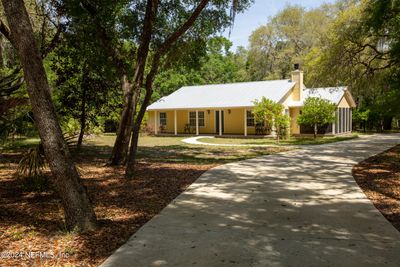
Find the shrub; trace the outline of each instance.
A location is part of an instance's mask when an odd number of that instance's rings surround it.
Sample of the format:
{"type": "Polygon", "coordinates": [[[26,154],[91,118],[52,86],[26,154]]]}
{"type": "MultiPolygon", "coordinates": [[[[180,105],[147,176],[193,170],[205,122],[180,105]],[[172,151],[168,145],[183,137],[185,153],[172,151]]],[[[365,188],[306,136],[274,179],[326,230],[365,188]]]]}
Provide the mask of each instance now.
{"type": "Polygon", "coordinates": [[[42,145],[40,143],[37,147],[29,149],[26,153],[24,153],[19,163],[17,171],[18,177],[22,178],[22,183],[24,190],[31,191],[36,191],[40,192],[44,191],[48,189],[49,183],[47,176],[43,175],[43,170],[45,167],[45,159],[42,145]]]}

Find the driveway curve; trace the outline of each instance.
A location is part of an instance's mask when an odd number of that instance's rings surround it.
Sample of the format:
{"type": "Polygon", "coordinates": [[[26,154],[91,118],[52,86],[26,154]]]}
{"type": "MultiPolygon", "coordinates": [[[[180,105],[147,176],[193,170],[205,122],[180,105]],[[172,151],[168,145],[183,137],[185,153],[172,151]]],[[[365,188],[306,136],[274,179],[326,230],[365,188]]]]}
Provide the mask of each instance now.
{"type": "Polygon", "coordinates": [[[101,266],[262,266],[400,266],[400,234],[379,212],[365,196],[352,177],[352,166],[362,160],[400,143],[400,134],[370,136],[332,144],[308,147],[301,149],[219,166],[206,172],[182,194],[132,236],[130,240],[105,261],[101,266]]]}
{"type": "MultiPolygon", "coordinates": [[[[222,147],[220,146],[237,147],[275,147],[278,145],[268,144],[238,144],[218,143],[207,143],[202,141],[198,141],[201,139],[208,138],[216,138],[213,136],[195,136],[197,137],[193,137],[182,139],[182,142],[189,144],[196,145],[211,146],[215,146],[222,147]]],[[[286,147],[290,147],[294,148],[297,146],[284,146],[286,147]]]]}

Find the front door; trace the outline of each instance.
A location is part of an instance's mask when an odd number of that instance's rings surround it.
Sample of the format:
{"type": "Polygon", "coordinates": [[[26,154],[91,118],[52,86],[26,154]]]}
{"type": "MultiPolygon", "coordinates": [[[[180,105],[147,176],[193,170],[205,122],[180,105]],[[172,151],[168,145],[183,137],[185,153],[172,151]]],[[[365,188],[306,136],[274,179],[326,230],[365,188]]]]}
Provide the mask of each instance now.
{"type": "MultiPolygon", "coordinates": [[[[219,119],[219,111],[217,111],[215,112],[216,120],[215,118],[216,124],[216,134],[219,134],[219,124],[220,126],[219,119]]],[[[222,133],[224,133],[224,111],[221,111],[221,121],[222,129],[222,133]]]]}

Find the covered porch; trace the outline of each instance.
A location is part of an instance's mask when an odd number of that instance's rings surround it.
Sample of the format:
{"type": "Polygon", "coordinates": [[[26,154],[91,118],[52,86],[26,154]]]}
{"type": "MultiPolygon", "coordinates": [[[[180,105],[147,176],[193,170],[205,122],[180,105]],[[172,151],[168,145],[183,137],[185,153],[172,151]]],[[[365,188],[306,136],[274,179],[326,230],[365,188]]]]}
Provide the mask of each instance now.
{"type": "Polygon", "coordinates": [[[171,135],[175,136],[194,135],[202,135],[225,136],[240,137],[255,136],[264,137],[269,135],[271,131],[265,128],[264,125],[257,125],[254,120],[254,117],[252,113],[252,107],[245,108],[201,109],[185,109],[163,110],[157,110],[149,111],[148,125],[152,128],[155,135],[171,135]]]}

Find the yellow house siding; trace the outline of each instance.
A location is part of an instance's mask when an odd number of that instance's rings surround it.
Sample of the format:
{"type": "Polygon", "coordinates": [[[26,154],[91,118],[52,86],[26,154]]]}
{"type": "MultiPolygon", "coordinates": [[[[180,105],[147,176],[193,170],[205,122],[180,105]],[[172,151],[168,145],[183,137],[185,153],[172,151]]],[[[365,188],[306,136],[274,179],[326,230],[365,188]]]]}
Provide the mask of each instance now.
{"type": "Polygon", "coordinates": [[[155,111],[149,111],[148,114],[148,120],[147,125],[153,129],[154,132],[154,127],[155,123],[154,125],[155,119],[155,111]]]}
{"type": "Polygon", "coordinates": [[[290,101],[293,101],[294,97],[294,88],[292,88],[284,97],[282,101],[281,100],[282,105],[286,108],[284,109],[288,108],[288,105],[290,101]]]}
{"type": "Polygon", "coordinates": [[[204,128],[200,128],[200,133],[211,134],[215,133],[216,129],[215,128],[215,112],[212,110],[205,110],[205,126],[204,128]]]}
{"type": "Polygon", "coordinates": [[[295,81],[296,83],[293,90],[293,100],[296,101],[300,101],[302,100],[303,88],[303,72],[298,70],[292,72],[292,76],[291,77],[292,81],[295,81]]]}
{"type": "Polygon", "coordinates": [[[347,97],[342,97],[342,98],[338,105],[339,108],[350,108],[350,105],[347,99],[345,98],[347,97]]]}
{"type": "Polygon", "coordinates": [[[224,132],[227,134],[243,134],[244,132],[244,109],[226,109],[228,110],[224,110],[224,114],[225,118],[224,123],[225,123],[224,132]]]}
{"type": "Polygon", "coordinates": [[[185,126],[188,122],[188,111],[182,110],[177,110],[177,122],[178,126],[177,129],[178,133],[184,133],[184,130],[185,126]]]}
{"type": "Polygon", "coordinates": [[[165,130],[168,133],[174,133],[174,111],[161,111],[160,113],[164,112],[166,113],[167,123],[165,130]]]}
{"type": "Polygon", "coordinates": [[[293,134],[300,134],[300,127],[297,122],[297,119],[300,114],[300,108],[291,108],[289,109],[291,121],[291,126],[290,133],[293,134]]]}

